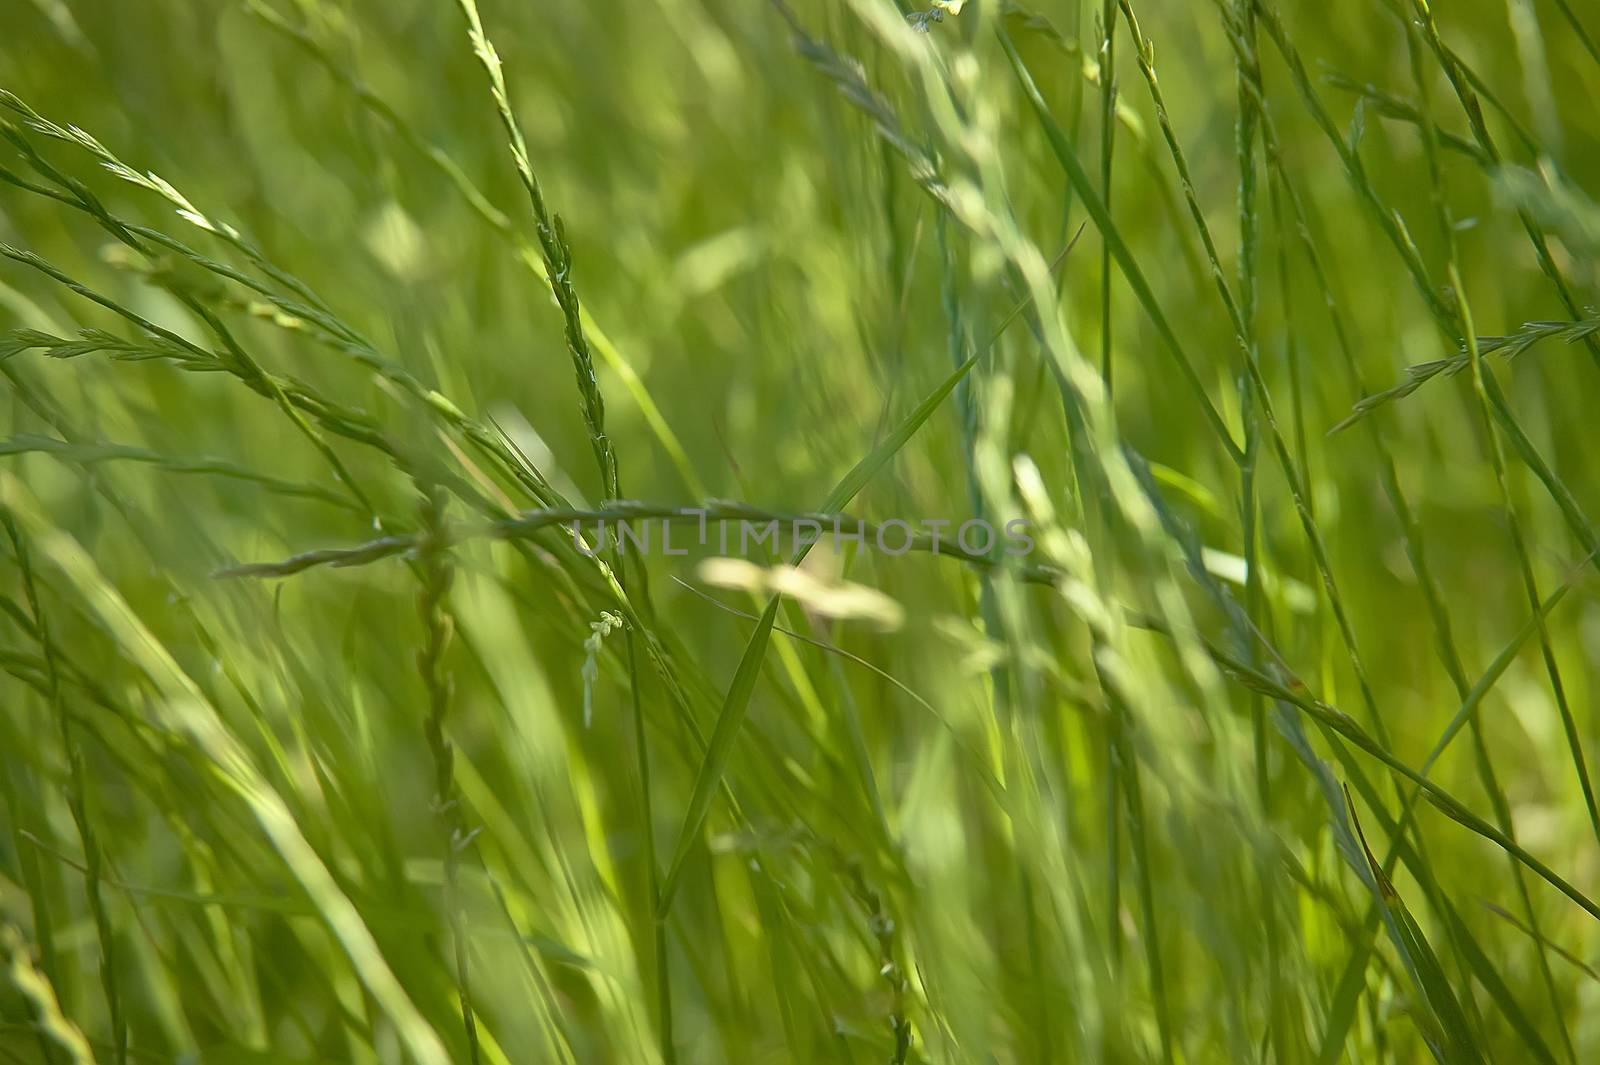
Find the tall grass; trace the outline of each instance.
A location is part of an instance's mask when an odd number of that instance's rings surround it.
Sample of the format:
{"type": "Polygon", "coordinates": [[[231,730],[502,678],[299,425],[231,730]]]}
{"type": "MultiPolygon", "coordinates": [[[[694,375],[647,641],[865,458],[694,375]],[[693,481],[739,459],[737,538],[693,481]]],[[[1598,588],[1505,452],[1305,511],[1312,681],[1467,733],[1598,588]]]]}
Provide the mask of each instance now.
{"type": "Polygon", "coordinates": [[[135,7],[81,0],[0,9],[0,418],[0,1060],[32,1062],[1587,1062],[1600,1053],[1600,813],[1592,778],[1599,552],[1587,427],[1599,336],[1595,18],[1563,0],[1478,5],[1086,2],[475,4],[272,0],[135,7]],[[781,530],[741,566],[714,566],[695,526],[725,520],[781,530]],[[966,520],[1028,523],[1027,558],[951,538],[966,520]],[[615,535],[621,524],[670,526],[685,555],[615,535]],[[888,552],[872,545],[903,521],[949,521],[888,552]],[[862,521],[863,540],[798,534],[862,521]]]}

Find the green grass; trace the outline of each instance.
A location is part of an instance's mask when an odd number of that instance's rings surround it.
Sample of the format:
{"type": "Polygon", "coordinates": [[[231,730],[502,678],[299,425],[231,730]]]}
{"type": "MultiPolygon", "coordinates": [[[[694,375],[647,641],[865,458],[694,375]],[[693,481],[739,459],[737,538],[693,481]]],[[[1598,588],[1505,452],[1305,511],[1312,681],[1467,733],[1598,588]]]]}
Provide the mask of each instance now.
{"type": "Polygon", "coordinates": [[[1600,554],[1590,410],[1599,385],[1600,18],[1564,0],[1495,3],[1063,0],[931,4],[250,0],[224,4],[33,0],[0,16],[0,1062],[1360,1062],[1588,1062],[1600,1054],[1600,805],[1594,793],[1600,554]],[[702,513],[783,530],[754,571],[569,533],[571,522],[668,521],[687,544],[702,513]],[[809,526],[1028,521],[1036,550],[1023,558],[918,531],[903,554],[790,536],[809,526]]]}

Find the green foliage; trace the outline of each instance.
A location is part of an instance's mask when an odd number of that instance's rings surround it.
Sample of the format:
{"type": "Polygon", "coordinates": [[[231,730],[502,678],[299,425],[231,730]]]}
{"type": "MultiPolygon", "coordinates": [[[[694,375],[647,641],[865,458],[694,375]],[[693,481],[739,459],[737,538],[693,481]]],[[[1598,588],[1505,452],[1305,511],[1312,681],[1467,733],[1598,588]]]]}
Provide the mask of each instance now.
{"type": "Polygon", "coordinates": [[[1426,0],[998,3],[247,0],[235,4],[35,0],[0,19],[0,1061],[135,1062],[1584,1062],[1600,1057],[1600,810],[1592,780],[1600,611],[1591,410],[1599,361],[1600,22],[1566,0],[1431,6],[1426,0]],[[713,567],[719,521],[780,530],[772,555],[713,567]],[[1028,523],[1026,558],[954,538],[967,520],[1028,523]],[[900,520],[949,522],[890,553],[873,547],[900,520]],[[671,527],[674,551],[617,536],[619,523],[671,527]],[[878,610],[827,609],[850,588],[878,610]]]}

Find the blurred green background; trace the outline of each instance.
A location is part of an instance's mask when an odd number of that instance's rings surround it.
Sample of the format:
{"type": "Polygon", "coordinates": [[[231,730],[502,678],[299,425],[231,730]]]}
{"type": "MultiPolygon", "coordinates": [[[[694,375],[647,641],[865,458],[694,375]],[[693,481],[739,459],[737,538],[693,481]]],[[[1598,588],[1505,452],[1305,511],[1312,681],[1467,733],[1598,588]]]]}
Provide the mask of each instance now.
{"type": "Polygon", "coordinates": [[[1117,14],[1110,186],[1100,3],[940,4],[919,34],[887,0],[773,4],[664,0],[483,6],[542,194],[561,219],[624,497],[666,504],[732,498],[777,511],[810,511],[971,353],[989,353],[847,507],[867,519],[1029,516],[1055,580],[938,557],[815,552],[813,572],[877,588],[905,609],[890,633],[791,599],[769,650],[724,764],[704,753],[744,709],[735,676],[765,599],[700,584],[692,556],[625,570],[627,630],[594,633],[622,592],[555,532],[265,580],[216,578],[218,569],[433,529],[418,486],[438,483],[449,523],[541,506],[505,455],[518,454],[579,509],[607,500],[526,195],[460,9],[450,1],[177,3],[17,0],[0,6],[0,87],[177,192],[138,186],[12,106],[0,155],[0,327],[69,339],[98,328],[144,350],[69,352],[14,332],[0,343],[5,514],[0,633],[0,916],[16,933],[0,983],[0,1056],[16,1061],[654,1061],[1591,1061],[1600,1050],[1597,917],[1600,833],[1573,754],[1594,754],[1600,631],[1593,572],[1595,352],[1555,335],[1508,362],[1486,340],[1481,391],[1469,359],[1330,436],[1358,400],[1460,351],[1464,304],[1480,337],[1593,313],[1600,171],[1600,16],[1563,0],[1420,2],[1135,4],[1175,138],[1274,415],[1252,383],[1123,14],[1117,14]],[[1415,771],[1465,702],[1476,716],[1427,774],[1500,836],[1499,843],[1420,802],[1390,903],[1357,847],[1341,783],[1381,864],[1410,785],[1314,725],[1299,697],[1334,709],[1415,771]],[[1149,291],[1113,263],[1060,153],[1076,159],[1149,291]],[[309,434],[242,371],[229,343],[300,391],[309,434]],[[441,698],[454,759],[445,803],[426,723],[441,698]],[[219,357],[185,365],[129,314],[219,357]],[[174,196],[245,239],[233,243],[175,214],[174,196]],[[372,429],[365,441],[327,429],[331,403],[372,429]],[[670,906],[655,905],[681,839],[687,848],[670,906]],[[712,797],[704,830],[687,818],[698,778],[712,797]],[[1218,444],[1201,402],[1213,403],[1242,454],[1218,444]],[[60,999],[54,1012],[21,976],[24,959],[60,999]],[[1534,625],[1529,587],[1566,596],[1534,625]],[[1197,371],[1179,373],[1153,303],[1197,371]],[[634,696],[651,772],[643,792],[634,696]],[[1053,118],[1030,106],[1019,63],[1053,118]]]}

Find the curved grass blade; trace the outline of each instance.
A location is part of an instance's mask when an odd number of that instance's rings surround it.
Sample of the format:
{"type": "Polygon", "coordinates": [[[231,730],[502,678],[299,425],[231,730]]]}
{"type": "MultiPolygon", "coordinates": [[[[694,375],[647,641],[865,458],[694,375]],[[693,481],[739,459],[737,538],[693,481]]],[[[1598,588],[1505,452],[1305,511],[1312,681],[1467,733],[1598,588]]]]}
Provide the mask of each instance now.
{"type": "Polygon", "coordinates": [[[1483,1063],[1477,1049],[1477,1040],[1432,948],[1368,845],[1347,786],[1345,796],[1350,819],[1354,825],[1374,882],[1377,896],[1396,942],[1431,1011],[1427,1019],[1434,1023],[1420,1029],[1435,1056],[1445,1065],[1483,1063]]]}
{"type": "Polygon", "coordinates": [[[419,1065],[449,1065],[449,1054],[394,973],[352,901],[301,830],[284,799],[263,776],[246,750],[229,730],[210,701],[104,577],[81,545],[46,519],[33,495],[9,472],[0,470],[0,502],[36,542],[39,552],[67,577],[127,656],[150,679],[174,725],[211,761],[216,778],[245,804],[295,880],[302,886],[375,1002],[394,1023],[399,1038],[419,1065]]]}
{"type": "Polygon", "coordinates": [[[997,26],[996,31],[1013,69],[1057,159],[1116,260],[1121,271],[1154,325],[1188,386],[1197,396],[1207,421],[1234,463],[1243,463],[1245,455],[1213,403],[1175,331],[1161,309],[1148,282],[1096,189],[1042,96],[1027,66],[1003,27],[997,26]]]}

